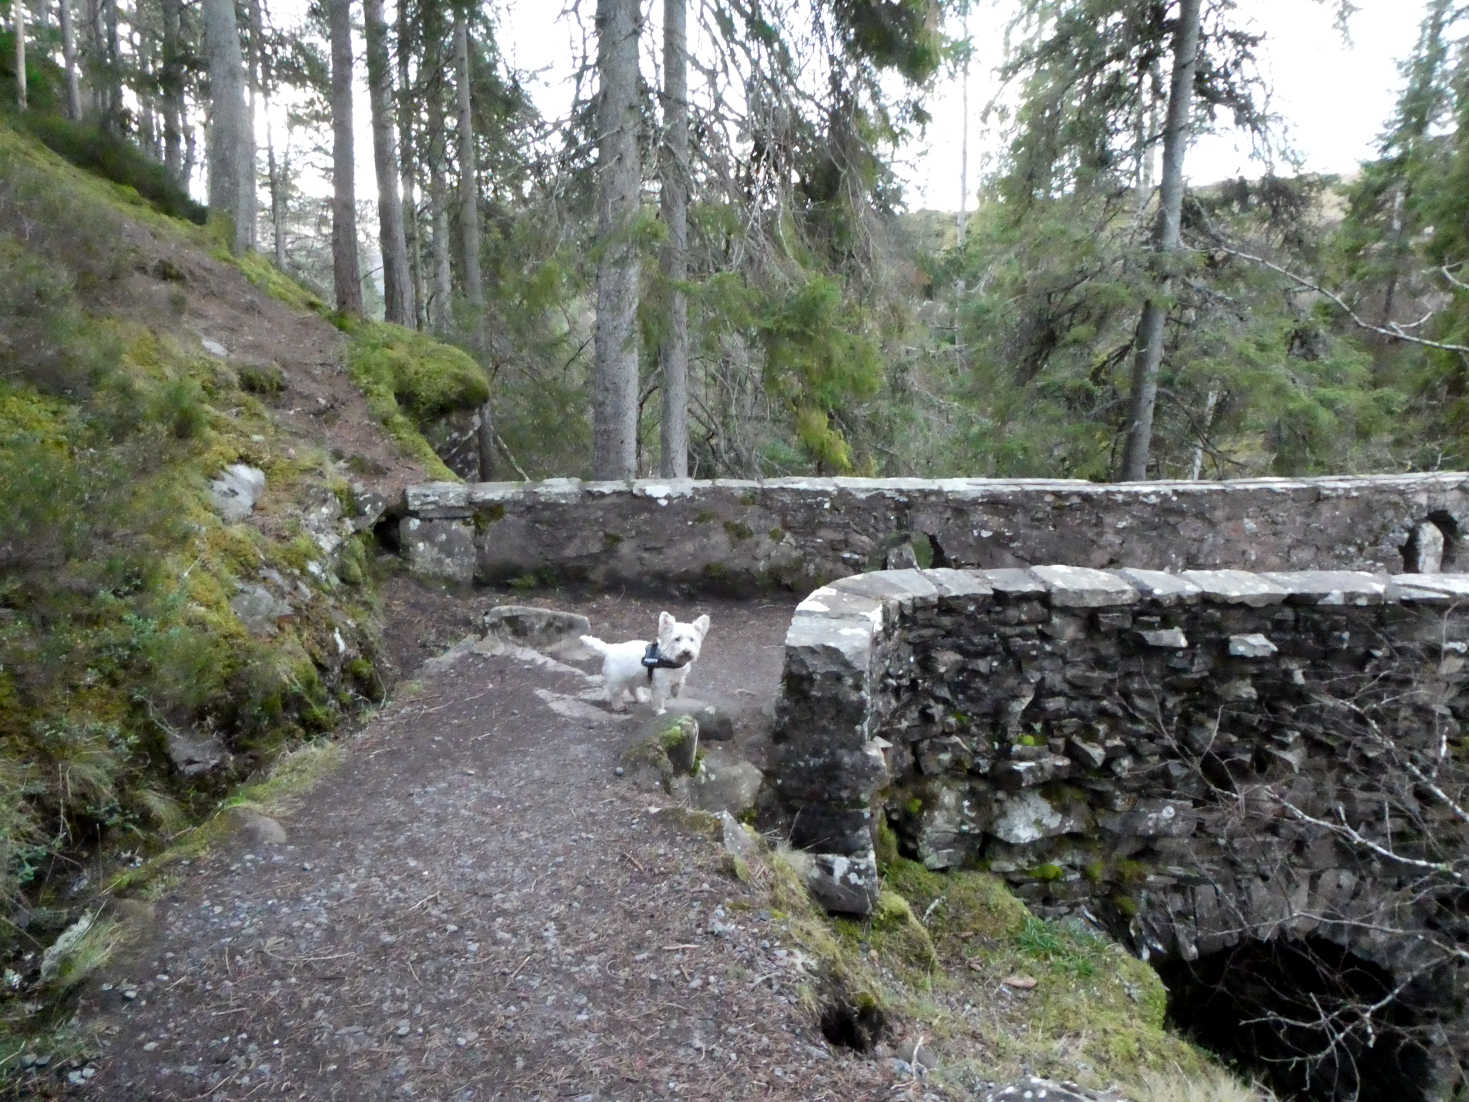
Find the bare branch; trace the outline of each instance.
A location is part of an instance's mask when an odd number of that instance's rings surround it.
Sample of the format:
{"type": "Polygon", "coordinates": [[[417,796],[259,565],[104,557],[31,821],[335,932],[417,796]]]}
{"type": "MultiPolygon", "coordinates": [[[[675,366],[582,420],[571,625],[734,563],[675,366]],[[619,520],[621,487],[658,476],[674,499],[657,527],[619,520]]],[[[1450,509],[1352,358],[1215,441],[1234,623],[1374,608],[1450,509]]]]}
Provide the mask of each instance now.
{"type": "MultiPolygon", "coordinates": [[[[1302,288],[1321,294],[1339,308],[1357,327],[1393,339],[1440,350],[1469,354],[1469,346],[1448,342],[1437,341],[1415,336],[1405,331],[1405,327],[1394,323],[1381,326],[1366,321],[1338,294],[1314,281],[1289,270],[1263,257],[1231,247],[1216,237],[1212,241],[1212,246],[1228,254],[1257,264],[1283,276],[1302,288]]],[[[1412,326],[1421,326],[1427,319],[1426,315],[1412,326]]]]}

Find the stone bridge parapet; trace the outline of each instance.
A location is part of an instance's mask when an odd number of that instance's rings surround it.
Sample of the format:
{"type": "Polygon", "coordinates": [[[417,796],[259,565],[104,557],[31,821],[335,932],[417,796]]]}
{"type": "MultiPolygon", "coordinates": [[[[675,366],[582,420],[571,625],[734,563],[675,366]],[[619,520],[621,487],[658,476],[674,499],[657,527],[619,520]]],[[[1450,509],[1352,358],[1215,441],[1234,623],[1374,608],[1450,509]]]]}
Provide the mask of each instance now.
{"type": "Polygon", "coordinates": [[[642,480],[627,482],[437,483],[408,487],[395,512],[400,543],[414,572],[466,583],[531,578],[740,593],[761,588],[809,589],[849,574],[888,566],[1011,567],[1056,561],[1091,567],[1294,569],[1317,568],[1434,572],[1455,567],[1461,532],[1469,529],[1469,474],[1436,473],[1371,477],[1103,484],[1062,480],[788,478],[759,481],[642,480]]]}
{"type": "Polygon", "coordinates": [[[1084,915],[1123,935],[1143,957],[1189,961],[1254,939],[1319,937],[1424,988],[1423,1005],[1455,1005],[1462,980],[1444,945],[1463,945],[1462,860],[1469,834],[1462,810],[1466,745],[1460,728],[1469,716],[1469,576],[1330,572],[1160,571],[1041,566],[1031,568],[902,570],[859,574],[817,589],[799,605],[788,633],[771,776],[794,843],[813,852],[809,886],[832,909],[864,914],[879,890],[874,844],[881,822],[905,852],[933,868],[979,865],[1003,876],[1035,910],[1084,915]]]}

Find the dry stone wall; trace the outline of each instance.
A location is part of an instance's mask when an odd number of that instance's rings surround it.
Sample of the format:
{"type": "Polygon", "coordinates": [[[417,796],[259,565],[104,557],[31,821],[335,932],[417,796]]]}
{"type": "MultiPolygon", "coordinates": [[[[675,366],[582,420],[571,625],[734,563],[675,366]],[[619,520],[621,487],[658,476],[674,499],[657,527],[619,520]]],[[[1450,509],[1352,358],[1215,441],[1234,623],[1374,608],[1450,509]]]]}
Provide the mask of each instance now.
{"type": "Polygon", "coordinates": [[[1015,891],[1042,912],[1083,913],[1129,938],[1141,955],[1190,960],[1252,938],[1323,937],[1397,976],[1419,977],[1425,1006],[1456,1005],[1463,981],[1434,946],[1466,938],[1456,884],[1441,855],[1462,853],[1469,833],[1443,790],[1464,777],[1462,724],[1469,718],[1469,576],[1325,572],[1159,571],[1041,566],[1027,569],[883,571],[850,577],[817,589],[799,606],[789,631],[771,774],[794,842],[817,853],[809,885],[833,909],[864,914],[877,898],[874,840],[884,819],[902,848],[933,868],[978,864],[1006,877],[1015,891]]]}
{"type": "Polygon", "coordinates": [[[760,481],[645,480],[629,482],[437,483],[408,487],[397,511],[400,543],[414,571],[463,583],[494,583],[526,576],[642,586],[665,592],[676,587],[737,592],[773,587],[802,591],[852,573],[894,565],[997,568],[1052,562],[1092,567],[1295,569],[1327,567],[1384,571],[1453,569],[1469,516],[1469,475],[1443,473],[1359,478],[1112,484],[1057,480],[779,479],[760,481]]]}

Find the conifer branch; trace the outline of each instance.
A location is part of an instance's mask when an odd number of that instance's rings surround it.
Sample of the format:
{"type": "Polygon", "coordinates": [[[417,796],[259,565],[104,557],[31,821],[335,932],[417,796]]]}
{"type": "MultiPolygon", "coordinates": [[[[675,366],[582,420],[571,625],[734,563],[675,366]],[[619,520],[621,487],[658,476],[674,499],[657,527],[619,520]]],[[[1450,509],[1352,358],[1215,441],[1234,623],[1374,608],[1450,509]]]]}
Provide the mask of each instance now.
{"type": "MultiPolygon", "coordinates": [[[[1289,270],[1265,258],[1231,247],[1215,236],[1211,242],[1212,246],[1227,254],[1258,264],[1287,278],[1297,285],[1322,295],[1332,302],[1358,327],[1389,338],[1439,350],[1469,354],[1469,346],[1450,342],[1437,341],[1413,335],[1405,331],[1405,327],[1390,322],[1384,326],[1377,325],[1365,320],[1339,295],[1317,282],[1289,270]]],[[[1421,325],[1426,318],[1413,325],[1421,325]]]]}

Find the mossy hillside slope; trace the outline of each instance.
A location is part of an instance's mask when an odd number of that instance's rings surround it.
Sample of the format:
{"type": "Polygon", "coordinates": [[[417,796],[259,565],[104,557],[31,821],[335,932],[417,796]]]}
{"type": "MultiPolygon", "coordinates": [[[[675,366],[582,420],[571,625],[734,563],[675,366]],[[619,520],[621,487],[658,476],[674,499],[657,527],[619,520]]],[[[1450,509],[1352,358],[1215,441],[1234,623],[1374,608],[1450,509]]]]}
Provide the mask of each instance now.
{"type": "MultiPolygon", "coordinates": [[[[240,265],[245,277],[288,305],[226,302],[218,291],[218,245],[204,228],[168,218],[125,188],[74,168],[35,142],[0,123],[0,390],[0,903],[8,914],[55,916],[93,904],[87,893],[57,894],[98,850],[145,849],[215,803],[226,785],[289,746],[326,735],[353,709],[384,691],[376,654],[376,617],[364,543],[348,523],[356,488],[379,490],[373,479],[445,477],[415,429],[421,411],[483,400],[468,358],[395,328],[360,322],[345,343],[397,348],[387,395],[400,403],[399,376],[436,400],[398,406],[391,436],[362,417],[304,419],[287,399],[294,376],[308,367],[289,358],[258,364],[206,352],[201,320],[269,329],[276,318],[321,308],[319,299],[253,256],[240,265]],[[208,481],[233,462],[263,469],[268,491],[247,521],[227,524],[210,505],[208,481]],[[168,750],[181,744],[223,748],[226,766],[186,777],[168,750]],[[244,591],[273,596],[277,616],[245,620],[235,609],[244,591]]],[[[54,929],[0,923],[0,948],[24,979],[54,929]]],[[[308,365],[319,375],[341,374],[346,350],[327,322],[317,320],[339,362],[308,365]]]]}
{"type": "Polygon", "coordinates": [[[1128,1097],[1250,1099],[1255,1093],[1230,1079],[1208,1056],[1165,1028],[1166,994],[1155,972],[1110,941],[1078,928],[1037,918],[994,876],[978,870],[935,872],[899,856],[889,835],[880,856],[885,885],[873,914],[863,920],[829,916],[814,905],[805,891],[800,852],[759,850],[733,863],[736,876],[766,890],[773,913],[810,961],[809,1010],[827,1028],[837,1008],[857,1021],[857,1037],[924,1066],[926,1083],[956,1097],[969,1097],[994,1082],[1032,1074],[1077,1081],[1087,1087],[1120,1089],[1128,1097]]]}

